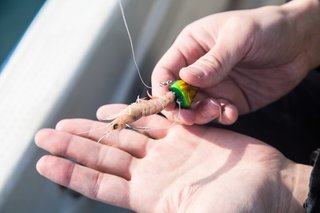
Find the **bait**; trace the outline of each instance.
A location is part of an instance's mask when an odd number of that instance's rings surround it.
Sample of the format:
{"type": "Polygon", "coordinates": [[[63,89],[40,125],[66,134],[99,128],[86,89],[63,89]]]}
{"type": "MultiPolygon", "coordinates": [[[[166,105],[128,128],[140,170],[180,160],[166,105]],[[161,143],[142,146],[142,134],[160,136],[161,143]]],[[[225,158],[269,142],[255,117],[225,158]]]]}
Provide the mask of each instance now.
{"type": "Polygon", "coordinates": [[[163,82],[159,85],[169,85],[169,89],[171,90],[161,97],[156,97],[149,95],[150,99],[148,100],[137,98],[136,102],[131,104],[119,113],[109,116],[103,120],[108,120],[112,121],[108,125],[105,134],[100,138],[98,142],[100,142],[104,137],[108,135],[112,132],[116,130],[120,130],[129,127],[133,128],[129,124],[140,119],[141,117],[155,114],[159,113],[167,107],[171,103],[175,101],[184,108],[189,108],[197,92],[197,88],[192,86],[181,80],[179,80],[174,82],[172,81],[163,82]]]}
{"type": "MultiPolygon", "coordinates": [[[[111,120],[112,122],[108,124],[106,131],[103,137],[109,134],[113,131],[115,130],[119,130],[123,129],[127,127],[130,127],[129,124],[140,119],[141,117],[156,114],[160,112],[167,107],[170,103],[174,102],[175,98],[176,98],[173,92],[169,91],[165,95],[161,97],[158,97],[148,96],[152,99],[146,100],[137,98],[136,102],[129,105],[124,109],[120,112],[118,113],[107,117],[105,120],[111,120]]],[[[99,141],[101,140],[100,138],[99,141]]]]}

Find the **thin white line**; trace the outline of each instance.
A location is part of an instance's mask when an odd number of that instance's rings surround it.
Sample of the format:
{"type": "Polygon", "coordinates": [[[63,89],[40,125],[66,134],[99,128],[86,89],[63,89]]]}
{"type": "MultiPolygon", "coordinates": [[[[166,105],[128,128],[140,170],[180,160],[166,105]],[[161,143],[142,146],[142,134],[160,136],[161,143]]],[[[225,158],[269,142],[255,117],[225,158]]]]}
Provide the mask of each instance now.
{"type": "Polygon", "coordinates": [[[128,27],[124,12],[123,7],[121,1],[122,0],[119,0],[119,4],[122,16],[125,26],[129,39],[132,53],[133,60],[138,73],[140,79],[143,85],[148,88],[151,89],[152,87],[147,85],[144,81],[141,75],[140,69],[139,68],[137,64],[135,55],[134,48],[131,35],[128,27]]]}

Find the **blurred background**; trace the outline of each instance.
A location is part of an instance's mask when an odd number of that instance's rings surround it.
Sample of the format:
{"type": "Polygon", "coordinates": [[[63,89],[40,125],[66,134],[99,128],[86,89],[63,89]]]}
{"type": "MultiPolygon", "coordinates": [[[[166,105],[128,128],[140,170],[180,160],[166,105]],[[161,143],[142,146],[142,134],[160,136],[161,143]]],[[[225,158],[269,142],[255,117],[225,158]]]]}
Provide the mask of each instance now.
{"type": "Polygon", "coordinates": [[[31,22],[45,1],[46,0],[27,0],[23,1],[13,0],[0,0],[0,67],[9,56],[31,22]]]}
{"type": "MultiPolygon", "coordinates": [[[[95,119],[96,108],[107,103],[131,103],[137,96],[145,93],[133,64],[129,42],[116,0],[67,0],[53,0],[49,1],[37,0],[0,0],[0,73],[0,144],[0,212],[71,212],[131,212],[124,209],[117,208],[88,199],[77,193],[57,185],[40,176],[35,170],[35,165],[40,156],[46,154],[34,145],[33,137],[37,130],[44,127],[53,127],[60,119],[76,117],[95,119]]],[[[228,10],[254,8],[265,5],[278,5],[284,2],[279,0],[205,0],[198,1],[185,0],[122,0],[134,44],[137,59],[144,80],[148,82],[154,65],[171,44],[179,32],[189,23],[207,15],[228,10]]],[[[313,103],[320,94],[318,72],[312,74],[296,89],[286,97],[269,106],[249,115],[241,116],[237,123],[227,128],[258,138],[274,146],[291,159],[303,163],[307,163],[309,154],[315,147],[316,141],[319,137],[319,131],[315,124],[320,118],[317,107],[310,108],[308,103],[313,103]],[[314,116],[306,116],[306,112],[310,113],[314,116]]]]}

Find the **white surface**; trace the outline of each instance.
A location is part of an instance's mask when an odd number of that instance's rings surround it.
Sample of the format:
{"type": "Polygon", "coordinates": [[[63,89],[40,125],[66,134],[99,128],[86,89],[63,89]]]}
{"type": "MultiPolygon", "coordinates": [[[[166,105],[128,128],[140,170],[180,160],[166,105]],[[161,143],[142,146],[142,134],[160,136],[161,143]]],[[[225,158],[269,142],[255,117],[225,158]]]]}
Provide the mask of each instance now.
{"type": "Polygon", "coordinates": [[[112,13],[114,6],[117,6],[117,0],[96,0],[92,1],[82,0],[54,0],[46,3],[26,33],[0,76],[0,169],[1,173],[0,178],[0,201],[5,199],[7,190],[10,190],[10,184],[14,184],[13,180],[7,181],[12,173],[19,168],[18,161],[24,156],[28,161],[28,157],[23,155],[30,143],[33,141],[34,133],[40,126],[64,93],[64,92],[76,78],[77,72],[79,67],[86,58],[88,51],[94,43],[102,30],[104,23],[112,13]]]}

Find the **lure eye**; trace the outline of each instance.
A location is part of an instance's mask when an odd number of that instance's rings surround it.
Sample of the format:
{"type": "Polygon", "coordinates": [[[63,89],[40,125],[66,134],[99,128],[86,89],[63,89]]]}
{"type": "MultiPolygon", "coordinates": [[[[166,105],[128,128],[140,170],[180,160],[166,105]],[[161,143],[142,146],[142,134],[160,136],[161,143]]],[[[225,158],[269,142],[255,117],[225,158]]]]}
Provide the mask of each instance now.
{"type": "Polygon", "coordinates": [[[115,130],[119,128],[119,124],[115,124],[111,127],[115,130]]]}

